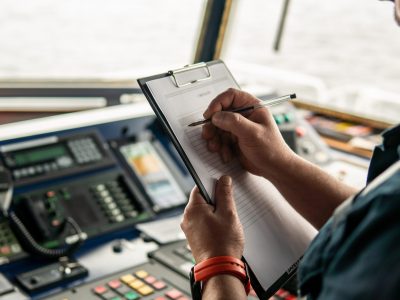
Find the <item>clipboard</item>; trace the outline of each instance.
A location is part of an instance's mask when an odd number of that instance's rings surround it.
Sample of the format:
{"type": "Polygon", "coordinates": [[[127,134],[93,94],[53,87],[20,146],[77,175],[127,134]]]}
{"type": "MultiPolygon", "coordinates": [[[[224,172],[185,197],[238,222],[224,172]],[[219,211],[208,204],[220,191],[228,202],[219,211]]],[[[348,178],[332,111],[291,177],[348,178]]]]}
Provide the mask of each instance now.
{"type": "Polygon", "coordinates": [[[207,203],[212,204],[212,201],[205,188],[200,178],[195,170],[171,127],[162,111],[152,95],[152,94],[147,85],[147,82],[167,77],[170,77],[177,89],[208,80],[212,80],[212,78],[209,66],[221,63],[224,64],[222,60],[215,60],[207,63],[203,62],[191,65],[188,65],[182,68],[168,71],[169,72],[142,78],[137,80],[142,91],[148,101],[154,112],[171,139],[171,140],[186,166],[207,203]],[[197,69],[204,69],[206,72],[206,76],[187,81],[181,81],[178,77],[178,75],[186,72],[195,70],[197,69]]]}
{"type": "MultiPolygon", "coordinates": [[[[205,85],[217,85],[217,80],[213,75],[212,69],[218,65],[222,67],[226,75],[231,80],[233,87],[240,89],[239,86],[222,60],[216,60],[209,62],[186,66],[183,68],[144,78],[138,79],[138,83],[150,105],[164,128],[168,134],[194,180],[204,198],[208,203],[212,203],[212,196],[210,196],[203,182],[174,131],[170,123],[156,99],[150,88],[151,82],[167,78],[174,87],[173,89],[178,95],[181,90],[187,90],[193,87],[205,85]],[[190,76],[185,77],[185,74],[196,73],[201,75],[196,77],[190,76]]],[[[243,259],[246,263],[252,287],[260,299],[270,299],[281,286],[295,275],[297,270],[297,266],[302,256],[301,254],[287,266],[280,276],[278,275],[274,281],[267,286],[263,285],[259,280],[253,268],[257,267],[255,263],[251,265],[244,257],[243,259]]],[[[308,247],[308,242],[312,240],[316,233],[316,229],[309,229],[310,233],[305,234],[308,240],[307,245],[308,247]]],[[[267,254],[265,254],[265,259],[268,259],[267,254]]],[[[271,270],[264,270],[265,273],[271,270]]],[[[218,93],[225,91],[221,90],[218,93]]]]}

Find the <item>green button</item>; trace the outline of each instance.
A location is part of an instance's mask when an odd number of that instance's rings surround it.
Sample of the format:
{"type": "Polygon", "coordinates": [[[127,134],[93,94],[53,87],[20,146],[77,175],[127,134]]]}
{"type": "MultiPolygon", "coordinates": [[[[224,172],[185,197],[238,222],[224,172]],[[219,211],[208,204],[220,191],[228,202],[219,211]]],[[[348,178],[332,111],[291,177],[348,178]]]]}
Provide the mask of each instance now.
{"type": "Polygon", "coordinates": [[[284,118],[286,122],[290,123],[293,119],[293,114],[289,113],[285,113],[287,114],[284,114],[284,118]]]}
{"type": "Polygon", "coordinates": [[[274,115],[275,122],[279,125],[283,123],[284,123],[284,117],[281,115],[274,115]]]}
{"type": "Polygon", "coordinates": [[[115,297],[111,298],[111,300],[122,300],[122,298],[118,297],[115,297]]]}
{"type": "Polygon", "coordinates": [[[125,293],[124,296],[126,299],[131,300],[135,300],[140,298],[140,296],[136,293],[132,291],[125,293]]]}

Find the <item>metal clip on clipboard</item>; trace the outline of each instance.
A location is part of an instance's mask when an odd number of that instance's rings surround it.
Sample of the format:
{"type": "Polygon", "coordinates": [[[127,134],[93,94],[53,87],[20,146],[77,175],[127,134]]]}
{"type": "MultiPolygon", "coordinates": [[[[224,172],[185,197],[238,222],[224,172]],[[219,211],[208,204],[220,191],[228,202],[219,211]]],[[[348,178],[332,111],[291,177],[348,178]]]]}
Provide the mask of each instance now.
{"type": "Polygon", "coordinates": [[[211,74],[209,68],[207,64],[203,62],[199,63],[190,65],[187,65],[182,68],[174,70],[168,71],[168,75],[170,75],[173,82],[176,87],[179,88],[210,79],[211,79],[211,74]],[[189,71],[195,70],[201,68],[205,68],[206,72],[207,73],[205,77],[193,80],[186,82],[179,82],[176,76],[178,74],[189,71]]]}

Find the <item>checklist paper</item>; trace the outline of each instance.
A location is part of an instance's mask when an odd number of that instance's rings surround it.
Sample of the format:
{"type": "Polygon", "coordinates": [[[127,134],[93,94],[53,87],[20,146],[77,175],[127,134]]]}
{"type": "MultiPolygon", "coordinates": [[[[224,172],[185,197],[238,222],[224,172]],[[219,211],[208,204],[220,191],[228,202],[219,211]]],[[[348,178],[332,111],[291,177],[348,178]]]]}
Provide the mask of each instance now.
{"type": "MultiPolygon", "coordinates": [[[[297,264],[311,241],[317,232],[310,224],[291,207],[275,187],[268,181],[261,177],[253,175],[243,169],[237,160],[227,163],[222,162],[219,154],[208,152],[205,140],[201,136],[201,126],[187,127],[190,123],[203,119],[203,113],[212,99],[222,92],[231,87],[239,88],[237,84],[223,62],[219,61],[208,66],[208,70],[201,68],[182,73],[179,79],[193,82],[193,78],[205,76],[204,72],[209,72],[211,76],[210,80],[206,80],[181,87],[177,87],[169,76],[147,81],[146,84],[152,96],[152,101],[156,102],[159,116],[162,115],[174,142],[202,192],[209,201],[213,202],[215,182],[223,175],[228,175],[232,177],[234,198],[245,236],[245,245],[244,256],[258,283],[264,291],[261,295],[268,295],[279,287],[277,283],[289,278],[296,269],[297,264]]],[[[258,285],[252,282],[253,287],[258,285]]]]}

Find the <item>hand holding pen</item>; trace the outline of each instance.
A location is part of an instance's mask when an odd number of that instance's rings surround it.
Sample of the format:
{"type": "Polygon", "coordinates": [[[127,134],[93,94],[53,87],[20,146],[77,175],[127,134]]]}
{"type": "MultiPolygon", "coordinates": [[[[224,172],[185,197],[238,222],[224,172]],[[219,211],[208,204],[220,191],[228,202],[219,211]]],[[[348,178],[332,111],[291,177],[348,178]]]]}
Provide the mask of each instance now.
{"type": "Polygon", "coordinates": [[[283,166],[289,160],[293,153],[284,140],[275,121],[271,112],[265,109],[256,109],[258,108],[280,103],[293,99],[296,95],[290,95],[269,100],[263,101],[243,91],[236,89],[229,89],[213,99],[206,110],[203,115],[205,119],[212,119],[211,122],[206,121],[202,128],[201,138],[206,141],[207,150],[219,154],[223,162],[228,163],[234,158],[238,158],[243,168],[254,174],[268,178],[283,166]],[[236,110],[240,110],[240,113],[229,113],[232,109],[236,110]]]}
{"type": "MultiPolygon", "coordinates": [[[[291,94],[267,100],[264,100],[262,103],[254,105],[243,107],[238,108],[230,110],[226,111],[233,112],[234,112],[242,114],[246,112],[260,108],[274,106],[290,100],[296,98],[296,94],[291,94]]],[[[198,121],[188,124],[189,127],[192,127],[200,125],[207,123],[211,121],[211,118],[210,118],[198,121]]]]}

